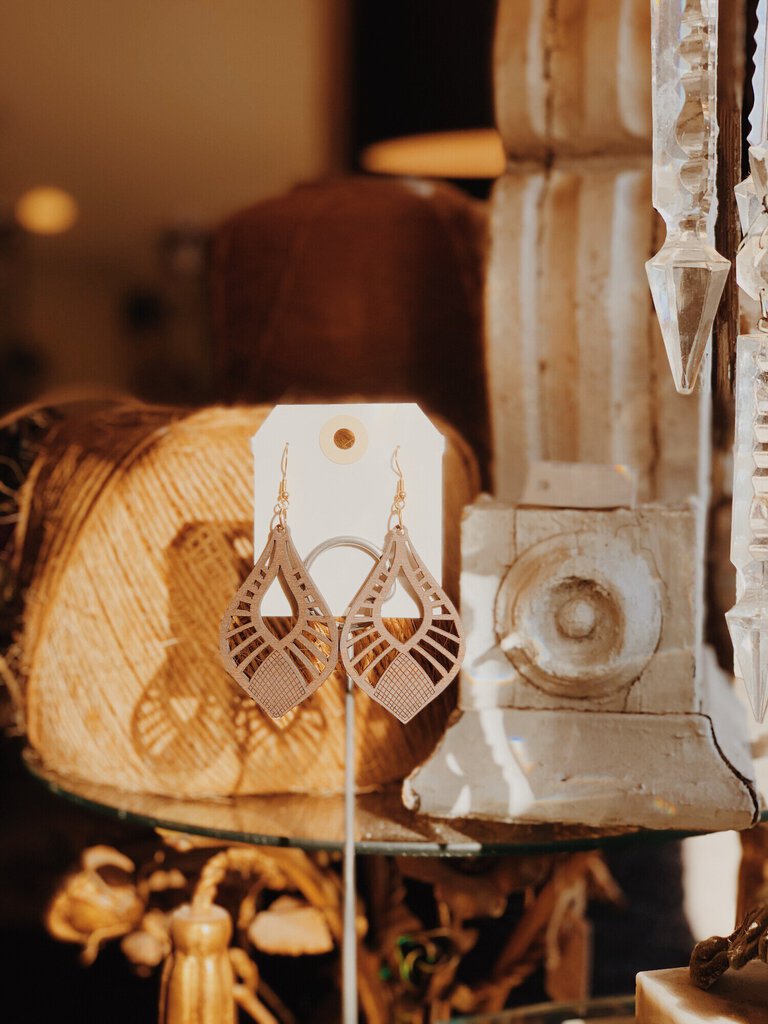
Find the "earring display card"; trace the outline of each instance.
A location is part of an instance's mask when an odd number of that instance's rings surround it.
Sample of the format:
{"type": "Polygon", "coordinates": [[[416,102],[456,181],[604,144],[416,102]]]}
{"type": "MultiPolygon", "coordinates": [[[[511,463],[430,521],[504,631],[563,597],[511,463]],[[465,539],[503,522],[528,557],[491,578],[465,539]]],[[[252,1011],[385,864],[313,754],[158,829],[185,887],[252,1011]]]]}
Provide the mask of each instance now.
{"type": "MultiPolygon", "coordinates": [[[[443,526],[443,436],[415,403],[385,403],[375,404],[304,405],[276,406],[252,439],[255,484],[254,501],[255,550],[260,551],[273,513],[275,488],[283,446],[289,444],[288,468],[289,518],[294,543],[304,560],[315,547],[334,538],[355,537],[381,548],[398,479],[392,468],[393,449],[400,445],[399,458],[408,492],[404,519],[424,561],[438,581],[442,582],[443,526]]],[[[310,569],[334,616],[341,616],[371,569],[371,556],[352,547],[341,546],[320,554],[310,569]]],[[[405,588],[397,587],[386,604],[385,616],[407,618],[419,614],[405,588]]],[[[274,586],[264,597],[262,615],[285,615],[285,596],[274,586]]]]}

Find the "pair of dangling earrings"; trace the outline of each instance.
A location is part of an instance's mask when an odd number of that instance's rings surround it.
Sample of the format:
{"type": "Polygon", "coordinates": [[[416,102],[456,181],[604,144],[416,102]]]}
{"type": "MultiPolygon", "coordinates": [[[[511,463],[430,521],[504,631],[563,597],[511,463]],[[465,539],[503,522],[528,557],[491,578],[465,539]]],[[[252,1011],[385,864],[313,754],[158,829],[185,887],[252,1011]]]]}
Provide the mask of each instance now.
{"type": "MultiPolygon", "coordinates": [[[[287,443],[283,452],[281,480],[267,543],[255,566],[228,606],[221,623],[220,650],[227,671],[267,714],[278,719],[313,694],[334,671],[340,658],[351,680],[404,724],[444,690],[459,671],[465,650],[463,629],[457,610],[419,558],[402,520],[407,494],[396,447],[392,461],[399,478],[381,555],[344,614],[341,630],[293,544],[288,524],[287,443]],[[422,611],[422,619],[410,636],[396,637],[383,618],[384,605],[397,584],[403,584],[422,611]],[[276,579],[294,606],[294,616],[282,637],[266,624],[261,612],[262,600],[276,579]]],[[[272,620],[279,633],[280,620],[272,620]]]]}

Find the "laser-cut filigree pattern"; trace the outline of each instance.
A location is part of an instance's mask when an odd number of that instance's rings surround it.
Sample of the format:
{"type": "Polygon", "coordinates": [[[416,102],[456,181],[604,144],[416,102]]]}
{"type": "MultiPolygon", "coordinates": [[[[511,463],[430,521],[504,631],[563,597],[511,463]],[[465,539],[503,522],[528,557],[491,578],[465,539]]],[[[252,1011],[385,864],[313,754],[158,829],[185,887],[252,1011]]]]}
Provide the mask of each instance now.
{"type": "Polygon", "coordinates": [[[346,670],[355,683],[402,722],[406,723],[444,690],[458,673],[465,651],[464,632],[458,613],[450,600],[423,564],[410,541],[406,528],[396,527],[386,535],[383,554],[354,598],[346,615],[340,643],[342,660],[346,670]],[[422,620],[413,635],[406,640],[398,640],[387,629],[383,617],[385,603],[396,583],[405,586],[422,611],[422,620]]]}
{"type": "Polygon", "coordinates": [[[228,672],[267,714],[274,718],[280,718],[312,694],[332,673],[338,661],[338,630],[336,622],[294,546],[287,526],[277,525],[271,532],[266,546],[254,568],[231,602],[223,617],[220,636],[221,655],[228,672]],[[262,618],[261,607],[266,592],[273,583],[279,584],[294,605],[295,621],[285,636],[279,637],[262,618]]]}

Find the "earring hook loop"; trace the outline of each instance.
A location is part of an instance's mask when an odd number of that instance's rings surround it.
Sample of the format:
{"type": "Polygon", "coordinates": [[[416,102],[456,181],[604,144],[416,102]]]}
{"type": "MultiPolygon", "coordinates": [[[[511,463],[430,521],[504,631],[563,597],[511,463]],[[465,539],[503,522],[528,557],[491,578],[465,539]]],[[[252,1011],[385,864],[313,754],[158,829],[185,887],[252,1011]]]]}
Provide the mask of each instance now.
{"type": "Polygon", "coordinates": [[[285,531],[287,523],[287,511],[289,506],[290,496],[287,487],[287,475],[289,442],[285,442],[281,459],[281,477],[278,490],[278,495],[276,503],[273,510],[273,515],[270,524],[270,530],[276,528],[285,531]]]}
{"type": "Polygon", "coordinates": [[[397,530],[402,533],[404,530],[403,517],[402,513],[406,502],[406,492],[404,475],[399,460],[400,445],[398,444],[393,451],[392,460],[392,469],[398,477],[397,489],[392,504],[388,521],[388,530],[392,528],[393,519],[397,519],[397,530]]]}

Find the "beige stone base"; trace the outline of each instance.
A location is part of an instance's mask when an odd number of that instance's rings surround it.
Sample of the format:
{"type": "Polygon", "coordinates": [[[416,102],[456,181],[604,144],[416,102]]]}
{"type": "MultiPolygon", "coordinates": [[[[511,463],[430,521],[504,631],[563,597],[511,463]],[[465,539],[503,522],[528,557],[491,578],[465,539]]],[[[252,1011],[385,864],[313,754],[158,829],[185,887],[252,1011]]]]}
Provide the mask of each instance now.
{"type": "Polygon", "coordinates": [[[744,829],[753,823],[757,814],[757,798],[748,758],[729,748],[730,761],[722,751],[708,714],[640,714],[591,711],[493,708],[462,711],[450,726],[431,758],[404,782],[403,799],[408,807],[436,817],[474,817],[503,821],[576,823],[594,827],[626,825],[662,829],[703,830],[744,829]]]}

